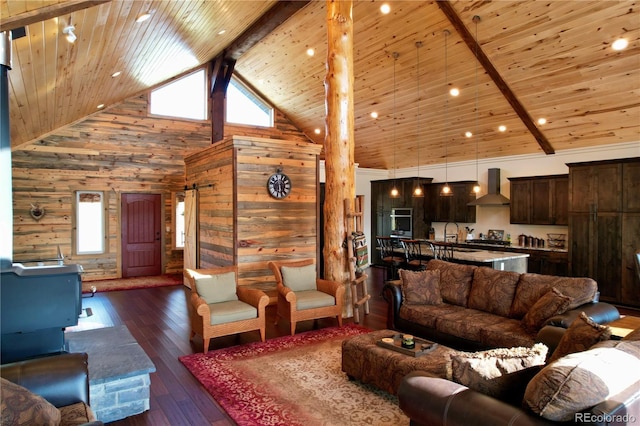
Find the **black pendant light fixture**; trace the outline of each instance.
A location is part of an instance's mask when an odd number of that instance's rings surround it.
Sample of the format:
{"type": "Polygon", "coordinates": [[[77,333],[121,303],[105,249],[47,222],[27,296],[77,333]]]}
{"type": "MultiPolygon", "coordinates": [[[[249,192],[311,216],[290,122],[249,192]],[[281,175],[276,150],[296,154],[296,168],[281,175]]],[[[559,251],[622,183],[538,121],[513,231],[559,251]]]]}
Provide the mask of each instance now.
{"type": "Polygon", "coordinates": [[[479,96],[478,92],[479,88],[478,77],[478,50],[479,46],[478,35],[478,22],[480,21],[480,17],[478,15],[474,15],[472,19],[475,25],[475,77],[475,127],[474,132],[476,156],[476,181],[473,188],[473,193],[478,194],[481,189],[479,182],[478,161],[479,128],[478,124],[479,118],[479,102],[478,98],[479,96]]]}
{"type": "Polygon", "coordinates": [[[398,52],[392,52],[393,62],[393,124],[392,122],[393,130],[392,134],[393,142],[393,181],[392,188],[390,194],[391,198],[400,198],[400,192],[397,187],[396,182],[396,63],[399,56],[398,52]]]}
{"type": "Polygon", "coordinates": [[[448,183],[448,160],[447,156],[448,152],[447,147],[449,141],[448,136],[448,131],[449,123],[448,119],[449,115],[448,113],[449,105],[449,97],[447,87],[448,89],[448,51],[447,53],[448,38],[451,32],[447,29],[443,30],[445,43],[444,44],[445,62],[444,60],[445,99],[445,129],[444,134],[445,162],[445,184],[442,188],[440,194],[442,196],[449,196],[454,195],[448,183]]]}
{"type": "Polygon", "coordinates": [[[417,130],[416,134],[417,144],[417,161],[418,165],[417,170],[417,179],[414,185],[412,196],[417,198],[424,197],[424,193],[420,177],[420,160],[421,140],[420,133],[421,135],[420,116],[420,73],[419,71],[420,57],[419,53],[420,49],[423,45],[422,41],[416,41],[415,45],[416,47],[416,73],[417,89],[416,112],[416,116],[417,130]]]}

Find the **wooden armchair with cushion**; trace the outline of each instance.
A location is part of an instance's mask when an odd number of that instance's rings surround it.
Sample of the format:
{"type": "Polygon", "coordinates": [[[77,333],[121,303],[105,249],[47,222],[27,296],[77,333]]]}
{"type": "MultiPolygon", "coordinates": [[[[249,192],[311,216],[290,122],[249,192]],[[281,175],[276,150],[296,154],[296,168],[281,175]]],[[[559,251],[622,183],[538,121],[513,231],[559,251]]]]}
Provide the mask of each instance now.
{"type": "Polygon", "coordinates": [[[259,330],[261,340],[265,342],[265,309],[269,302],[269,297],[261,290],[239,287],[237,285],[237,265],[212,269],[186,269],[186,274],[191,286],[191,298],[189,306],[189,312],[191,324],[191,339],[198,333],[203,339],[203,352],[207,352],[211,338],[255,330],[259,330]]]}
{"type": "Polygon", "coordinates": [[[345,287],[340,283],[318,278],[314,258],[294,261],[271,261],[267,264],[273,272],[277,283],[277,310],[276,325],[279,318],[286,318],[291,323],[291,335],[295,335],[296,323],[300,321],[336,316],[340,327],[342,323],[342,315],[345,287]]]}

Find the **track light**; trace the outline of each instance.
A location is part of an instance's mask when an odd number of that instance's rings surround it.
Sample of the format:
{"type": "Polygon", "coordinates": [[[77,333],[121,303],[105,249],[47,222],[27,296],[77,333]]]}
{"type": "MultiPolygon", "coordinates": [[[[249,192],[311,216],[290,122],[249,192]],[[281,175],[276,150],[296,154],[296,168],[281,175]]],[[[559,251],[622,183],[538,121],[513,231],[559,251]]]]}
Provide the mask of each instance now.
{"type": "Polygon", "coordinates": [[[75,28],[73,25],[69,25],[63,29],[63,33],[66,34],[66,38],[69,43],[73,43],[76,41],[77,37],[74,32],[75,28]]]}

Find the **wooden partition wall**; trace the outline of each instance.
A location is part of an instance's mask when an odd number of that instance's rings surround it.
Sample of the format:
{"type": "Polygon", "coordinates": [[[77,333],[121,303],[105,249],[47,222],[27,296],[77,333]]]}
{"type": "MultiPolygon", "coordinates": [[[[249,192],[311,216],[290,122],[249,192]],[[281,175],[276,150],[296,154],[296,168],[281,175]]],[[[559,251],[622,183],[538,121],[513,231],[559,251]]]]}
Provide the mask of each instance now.
{"type": "Polygon", "coordinates": [[[322,146],[307,142],[233,136],[185,158],[186,184],[190,189],[195,185],[198,191],[198,251],[196,255],[198,267],[205,268],[237,264],[239,273],[239,285],[248,285],[270,291],[275,288],[275,281],[267,265],[267,261],[310,257],[318,259],[319,244],[318,205],[318,157],[322,146]],[[291,193],[281,200],[272,197],[267,190],[267,179],[279,169],[291,179],[291,193]]]}

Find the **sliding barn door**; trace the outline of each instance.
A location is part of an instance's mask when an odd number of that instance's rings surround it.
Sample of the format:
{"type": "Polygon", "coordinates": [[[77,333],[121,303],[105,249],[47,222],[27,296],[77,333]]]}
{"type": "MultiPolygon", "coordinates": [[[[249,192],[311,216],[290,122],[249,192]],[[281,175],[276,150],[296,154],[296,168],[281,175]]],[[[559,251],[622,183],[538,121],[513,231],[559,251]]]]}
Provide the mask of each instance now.
{"type": "MultiPolygon", "coordinates": [[[[183,256],[183,268],[198,269],[197,254],[197,190],[193,189],[185,191],[185,212],[184,216],[185,224],[185,240],[183,256]]],[[[189,287],[189,282],[185,279],[183,283],[189,287]]]]}
{"type": "Polygon", "coordinates": [[[162,205],[161,194],[122,194],[121,203],[121,223],[122,273],[123,277],[150,276],[162,274],[162,221],[162,205]]]}

